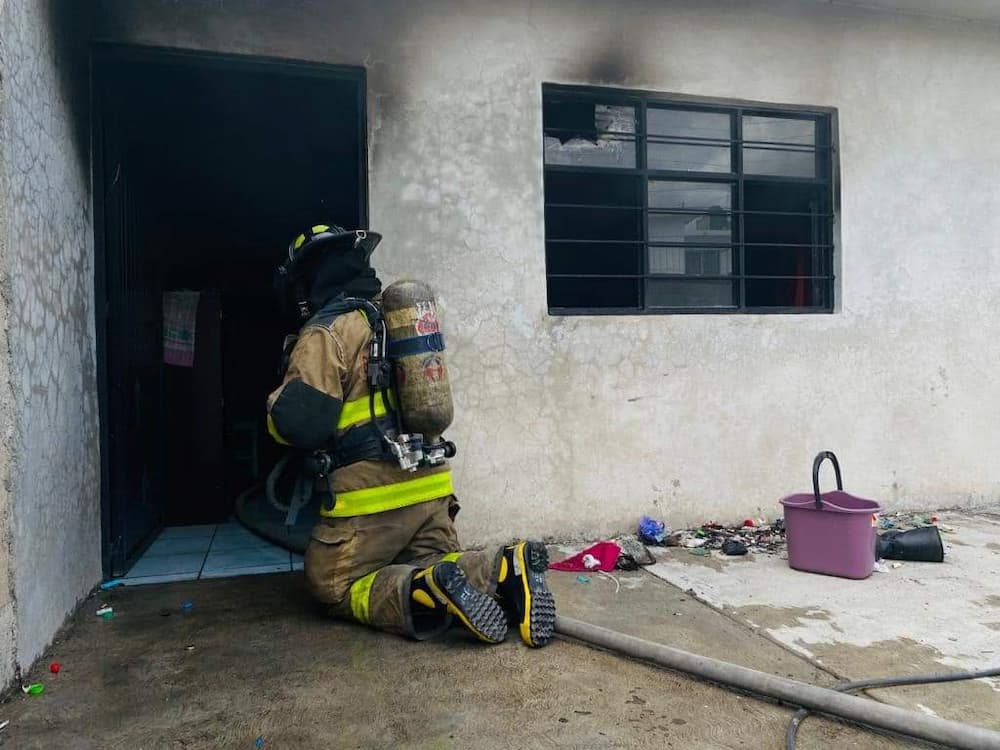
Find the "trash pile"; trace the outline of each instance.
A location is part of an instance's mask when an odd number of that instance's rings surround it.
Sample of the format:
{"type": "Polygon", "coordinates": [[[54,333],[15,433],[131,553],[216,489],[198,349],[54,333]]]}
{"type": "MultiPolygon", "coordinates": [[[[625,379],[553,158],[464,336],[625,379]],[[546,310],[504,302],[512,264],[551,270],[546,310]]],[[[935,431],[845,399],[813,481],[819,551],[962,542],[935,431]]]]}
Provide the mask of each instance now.
{"type": "MultiPolygon", "coordinates": [[[[615,570],[633,571],[657,561],[647,546],[686,548],[691,554],[706,556],[716,549],[727,556],[742,556],[751,552],[761,554],[783,554],[785,547],[785,533],[784,520],[780,518],[770,525],[762,519],[745,519],[741,525],[729,527],[711,521],[696,528],[672,531],[662,522],[644,515],[639,522],[636,534],[625,534],[608,541],[600,541],[560,561],[549,563],[552,570],[608,573],[615,570]]],[[[586,576],[579,576],[580,583],[590,581],[586,576]]]]}
{"type": "Polygon", "coordinates": [[[647,544],[671,547],[685,547],[695,554],[707,555],[714,549],[730,556],[742,556],[750,552],[766,554],[781,554],[785,547],[785,534],[784,519],[780,518],[770,525],[762,518],[744,520],[739,526],[725,526],[714,521],[707,522],[699,527],[671,532],[664,524],[644,516],[639,523],[639,538],[647,544]]]}
{"type": "Polygon", "coordinates": [[[955,528],[939,523],[938,515],[901,512],[882,515],[878,521],[879,530],[893,530],[904,531],[931,526],[936,526],[941,533],[955,533],[955,528]]]}

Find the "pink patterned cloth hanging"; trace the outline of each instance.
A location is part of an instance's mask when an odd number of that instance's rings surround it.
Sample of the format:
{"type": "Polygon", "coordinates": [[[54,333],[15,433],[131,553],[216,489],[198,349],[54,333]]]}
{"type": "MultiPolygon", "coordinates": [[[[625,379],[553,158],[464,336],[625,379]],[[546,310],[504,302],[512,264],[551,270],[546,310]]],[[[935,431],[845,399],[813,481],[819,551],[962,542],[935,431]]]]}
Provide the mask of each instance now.
{"type": "Polygon", "coordinates": [[[200,293],[196,291],[171,291],[163,293],[163,326],[164,363],[184,367],[193,367],[194,363],[197,315],[200,293]]]}

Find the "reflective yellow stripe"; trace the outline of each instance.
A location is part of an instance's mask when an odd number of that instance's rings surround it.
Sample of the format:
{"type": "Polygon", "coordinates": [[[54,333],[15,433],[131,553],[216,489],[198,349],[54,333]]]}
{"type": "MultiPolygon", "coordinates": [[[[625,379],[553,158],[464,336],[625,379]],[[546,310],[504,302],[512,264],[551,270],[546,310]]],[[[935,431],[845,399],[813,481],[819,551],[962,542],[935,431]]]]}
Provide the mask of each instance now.
{"type": "Polygon", "coordinates": [[[281,436],[274,423],[272,416],[268,413],[267,420],[267,429],[272,438],[278,443],[287,446],[291,444],[281,436]]]}
{"type": "Polygon", "coordinates": [[[371,624],[370,607],[370,596],[373,583],[375,578],[379,571],[375,571],[357,580],[351,585],[350,592],[350,601],[352,612],[354,619],[362,623],[367,624],[371,624]]]}
{"type": "Polygon", "coordinates": [[[378,513],[412,505],[453,494],[451,472],[447,471],[433,474],[402,482],[337,494],[333,510],[322,507],[319,514],[326,517],[346,517],[378,513]]]}
{"type": "MultiPolygon", "coordinates": [[[[371,412],[368,394],[360,398],[348,401],[343,404],[338,423],[337,428],[342,430],[371,420],[371,412]]],[[[375,397],[374,409],[376,418],[385,416],[387,410],[381,392],[376,392],[375,397]]],[[[389,403],[393,404],[394,400],[390,392],[389,403]]]]}
{"type": "Polygon", "coordinates": [[[453,552],[445,554],[441,559],[440,562],[455,562],[462,556],[463,552],[453,552]]]}

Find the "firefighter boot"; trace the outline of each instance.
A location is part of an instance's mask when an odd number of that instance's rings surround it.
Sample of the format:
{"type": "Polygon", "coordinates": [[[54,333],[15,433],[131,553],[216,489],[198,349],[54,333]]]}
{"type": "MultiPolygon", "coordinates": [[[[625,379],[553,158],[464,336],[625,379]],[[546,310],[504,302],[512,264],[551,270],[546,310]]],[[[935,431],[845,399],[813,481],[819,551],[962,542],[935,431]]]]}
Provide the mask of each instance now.
{"type": "Polygon", "coordinates": [[[506,638],[507,622],[504,612],[494,599],[472,587],[462,569],[454,562],[447,561],[436,564],[416,574],[411,584],[411,597],[415,614],[419,612],[428,613],[432,611],[453,615],[470,631],[480,639],[488,643],[500,643],[506,638]]]}
{"type": "Polygon", "coordinates": [[[525,644],[532,647],[545,646],[551,639],[554,631],[556,614],[554,598],[546,583],[545,575],[548,565],[548,555],[545,545],[539,542],[523,542],[503,549],[499,562],[496,592],[511,626],[516,625],[525,644]]]}

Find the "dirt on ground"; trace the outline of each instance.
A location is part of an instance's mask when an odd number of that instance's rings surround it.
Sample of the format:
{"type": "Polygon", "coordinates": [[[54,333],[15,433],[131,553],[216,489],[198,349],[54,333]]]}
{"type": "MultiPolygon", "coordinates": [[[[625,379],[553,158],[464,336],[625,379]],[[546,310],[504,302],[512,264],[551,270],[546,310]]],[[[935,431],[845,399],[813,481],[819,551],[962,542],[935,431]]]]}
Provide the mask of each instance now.
{"type": "MultiPolygon", "coordinates": [[[[488,647],[456,633],[433,643],[417,643],[324,618],[308,600],[301,573],[116,589],[87,600],[47,653],[26,676],[26,682],[44,682],[46,692],[34,697],[15,692],[0,707],[0,721],[11,721],[0,733],[0,746],[28,750],[121,750],[365,748],[475,749],[508,748],[780,748],[792,710],[575,643],[560,640],[541,650],[526,649],[513,634],[504,645],[488,647]],[[104,620],[94,613],[104,602],[114,607],[114,619],[104,620]],[[53,660],[62,666],[58,675],[48,671],[53,660]]],[[[641,572],[610,580],[599,576],[584,584],[570,574],[552,574],[553,589],[564,614],[797,678],[829,683],[833,678],[660,580],[641,572]]],[[[905,747],[898,741],[817,717],[803,726],[801,749],[905,747]]]]}

